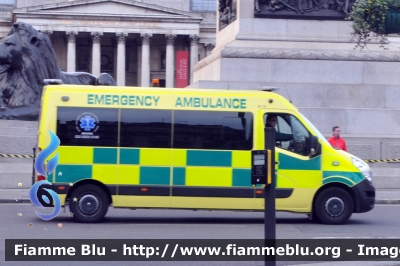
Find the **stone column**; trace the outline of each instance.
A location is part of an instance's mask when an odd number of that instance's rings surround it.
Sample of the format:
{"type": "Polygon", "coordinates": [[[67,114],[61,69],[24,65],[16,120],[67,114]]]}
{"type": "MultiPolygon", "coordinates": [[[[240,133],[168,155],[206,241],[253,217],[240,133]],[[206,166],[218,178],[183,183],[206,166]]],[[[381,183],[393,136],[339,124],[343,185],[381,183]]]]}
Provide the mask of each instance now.
{"type": "Polygon", "coordinates": [[[212,50],[214,49],[215,45],[211,43],[207,43],[206,45],[205,43],[206,57],[210,55],[212,50]]]}
{"type": "Polygon", "coordinates": [[[150,85],[150,39],[153,35],[151,34],[144,33],[146,34],[141,34],[142,42],[142,58],[141,67],[142,71],[141,76],[141,86],[144,87],[149,87],[150,85]]]}
{"type": "Polygon", "coordinates": [[[101,37],[102,34],[98,32],[93,32],[91,33],[92,37],[92,43],[93,41],[92,48],[92,74],[97,77],[100,75],[101,71],[101,47],[100,43],[101,37]]]}
{"type": "Polygon", "coordinates": [[[200,37],[197,35],[190,35],[191,48],[190,49],[190,83],[191,85],[193,81],[193,77],[194,67],[195,65],[198,61],[198,45],[200,37]]]}
{"type": "Polygon", "coordinates": [[[68,47],[67,48],[67,72],[75,72],[76,70],[76,37],[77,33],[75,32],[67,32],[68,47]]]}
{"type": "Polygon", "coordinates": [[[118,43],[117,52],[117,77],[116,82],[118,86],[125,86],[125,75],[126,77],[125,68],[125,59],[126,55],[125,50],[125,45],[127,34],[123,33],[118,33],[117,36],[118,43]]]}
{"type": "Polygon", "coordinates": [[[174,87],[174,66],[175,62],[174,57],[174,41],[176,37],[176,35],[171,34],[167,34],[166,37],[166,44],[167,42],[166,51],[166,88],[170,88],[174,87]]]}

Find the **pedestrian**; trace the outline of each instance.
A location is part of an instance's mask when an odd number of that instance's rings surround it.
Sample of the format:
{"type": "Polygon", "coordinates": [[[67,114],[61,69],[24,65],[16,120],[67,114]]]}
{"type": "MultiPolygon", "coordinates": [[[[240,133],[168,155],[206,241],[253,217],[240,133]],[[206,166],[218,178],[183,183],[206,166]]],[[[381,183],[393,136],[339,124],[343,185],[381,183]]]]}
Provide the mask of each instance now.
{"type": "Polygon", "coordinates": [[[328,141],[332,146],[333,147],[337,149],[343,150],[347,152],[347,150],[346,143],[344,139],[340,137],[341,130],[339,126],[334,126],[332,129],[332,137],[328,139],[328,141]]]}

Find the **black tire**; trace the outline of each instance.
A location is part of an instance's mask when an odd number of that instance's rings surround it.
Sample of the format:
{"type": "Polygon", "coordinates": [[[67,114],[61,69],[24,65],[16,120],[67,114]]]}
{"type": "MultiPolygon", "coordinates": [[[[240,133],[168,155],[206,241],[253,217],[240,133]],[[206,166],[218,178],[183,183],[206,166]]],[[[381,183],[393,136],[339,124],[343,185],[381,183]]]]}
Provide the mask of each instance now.
{"type": "Polygon", "coordinates": [[[340,188],[332,187],[324,190],[319,194],[315,200],[314,205],[314,214],[318,220],[326,224],[333,224],[333,225],[346,223],[352,215],[354,208],[354,203],[352,198],[349,193],[340,188]]]}
{"type": "Polygon", "coordinates": [[[108,197],[106,193],[101,187],[94,185],[83,185],[74,190],[71,195],[69,201],[69,205],[75,221],[83,223],[94,223],[99,222],[103,219],[107,212],[110,204],[108,197]]]}

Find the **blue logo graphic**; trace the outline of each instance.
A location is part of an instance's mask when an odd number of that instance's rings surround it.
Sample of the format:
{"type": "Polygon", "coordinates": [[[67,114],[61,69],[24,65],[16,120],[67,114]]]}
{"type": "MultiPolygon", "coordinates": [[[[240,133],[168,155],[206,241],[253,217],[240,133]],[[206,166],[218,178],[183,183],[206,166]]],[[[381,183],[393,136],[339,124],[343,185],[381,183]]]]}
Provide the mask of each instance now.
{"type": "Polygon", "coordinates": [[[86,115],[80,119],[81,125],[80,123],[80,128],[84,129],[85,131],[89,131],[95,128],[96,127],[95,122],[96,124],[96,119],[95,119],[91,116],[90,115],[86,115]]]}
{"type": "MultiPolygon", "coordinates": [[[[36,214],[42,219],[47,221],[52,219],[60,213],[61,209],[61,203],[58,194],[49,188],[45,188],[45,186],[49,186],[52,184],[46,180],[41,180],[43,181],[36,182],[31,188],[29,192],[30,201],[31,201],[33,205],[39,208],[44,208],[43,204],[47,207],[52,206],[51,203],[52,199],[54,202],[54,211],[50,214],[45,214],[35,211],[36,214]]],[[[59,157],[58,153],[45,164],[45,160],[55,151],[56,151],[60,144],[60,140],[53,132],[49,130],[50,138],[50,144],[38,154],[35,163],[35,169],[37,173],[46,177],[47,178],[55,169],[58,163],[59,157]]]]}

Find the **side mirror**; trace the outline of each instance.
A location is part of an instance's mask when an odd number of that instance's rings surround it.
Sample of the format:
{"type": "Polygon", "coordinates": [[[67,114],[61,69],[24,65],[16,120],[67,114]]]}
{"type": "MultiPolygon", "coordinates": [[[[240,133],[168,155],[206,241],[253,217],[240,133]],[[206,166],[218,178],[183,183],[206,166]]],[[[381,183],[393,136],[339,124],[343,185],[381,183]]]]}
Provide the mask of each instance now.
{"type": "Polygon", "coordinates": [[[318,143],[318,138],[315,136],[311,136],[310,139],[310,157],[313,157],[317,156],[321,154],[321,146],[319,142],[318,143]]]}

